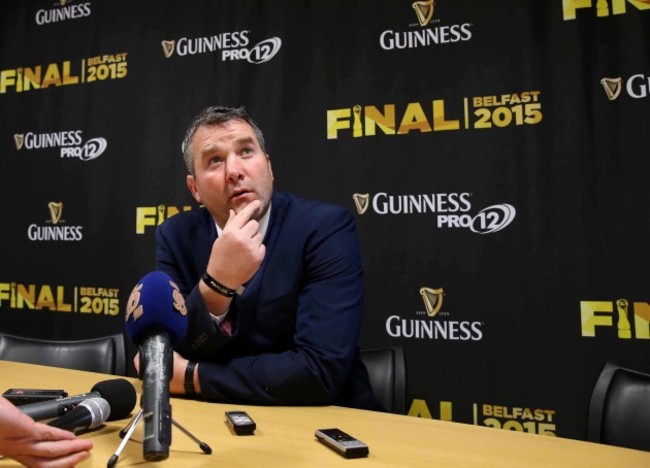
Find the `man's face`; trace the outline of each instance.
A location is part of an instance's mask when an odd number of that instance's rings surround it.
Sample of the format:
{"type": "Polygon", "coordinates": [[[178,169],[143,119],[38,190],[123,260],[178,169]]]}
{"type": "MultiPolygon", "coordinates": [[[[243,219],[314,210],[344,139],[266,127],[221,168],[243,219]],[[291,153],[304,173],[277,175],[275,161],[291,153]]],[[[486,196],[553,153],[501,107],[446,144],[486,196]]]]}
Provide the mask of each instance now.
{"type": "Polygon", "coordinates": [[[229,216],[230,208],[237,213],[245,206],[255,199],[261,200],[262,205],[254,218],[259,220],[266,212],[270,203],[273,187],[273,174],[268,156],[262,150],[250,125],[241,120],[233,120],[223,124],[199,127],[191,142],[191,152],[194,163],[194,175],[187,175],[188,187],[197,202],[205,206],[222,229],[229,216]]]}

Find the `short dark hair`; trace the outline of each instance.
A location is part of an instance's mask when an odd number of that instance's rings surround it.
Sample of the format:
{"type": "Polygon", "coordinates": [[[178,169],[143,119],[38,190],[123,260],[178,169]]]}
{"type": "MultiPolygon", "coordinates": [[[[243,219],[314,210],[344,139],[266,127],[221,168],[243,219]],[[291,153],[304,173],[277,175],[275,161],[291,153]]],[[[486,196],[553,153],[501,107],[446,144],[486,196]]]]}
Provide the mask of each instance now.
{"type": "Polygon", "coordinates": [[[190,151],[191,142],[198,128],[204,126],[218,125],[236,119],[241,119],[250,125],[253,129],[259,144],[263,152],[266,153],[264,138],[263,133],[256,123],[247,113],[244,106],[235,108],[222,106],[210,106],[203,110],[195,117],[187,130],[181,147],[185,164],[189,174],[194,175],[194,163],[192,155],[190,151]]]}

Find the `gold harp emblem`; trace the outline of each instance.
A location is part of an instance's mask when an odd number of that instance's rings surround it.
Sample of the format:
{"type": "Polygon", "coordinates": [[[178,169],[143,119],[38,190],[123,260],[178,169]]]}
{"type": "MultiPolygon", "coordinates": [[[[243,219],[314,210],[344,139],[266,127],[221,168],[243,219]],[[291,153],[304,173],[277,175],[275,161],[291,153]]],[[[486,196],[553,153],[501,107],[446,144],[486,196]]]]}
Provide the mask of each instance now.
{"type": "Polygon", "coordinates": [[[607,96],[610,101],[616,99],[620,94],[622,87],[622,80],[619,76],[618,78],[602,78],[600,82],[604,89],[607,96]]]}
{"type": "Polygon", "coordinates": [[[433,17],[434,9],[434,0],[428,0],[426,1],[416,1],[412,3],[412,7],[415,11],[420,26],[426,26],[430,22],[433,17]]]}
{"type": "Polygon", "coordinates": [[[14,134],[14,139],[17,151],[18,150],[19,150],[23,147],[24,141],[24,134],[14,134]]]}
{"type": "Polygon", "coordinates": [[[173,40],[169,41],[163,40],[161,43],[163,50],[163,51],[165,58],[170,58],[173,53],[175,46],[175,41],[173,40]]]}
{"type": "Polygon", "coordinates": [[[365,193],[367,194],[354,194],[353,197],[358,213],[361,215],[365,213],[369,206],[369,194],[365,193]]]}
{"type": "Polygon", "coordinates": [[[435,289],[426,287],[422,287],[420,290],[421,295],[425,306],[426,312],[429,317],[433,317],[437,315],[441,308],[443,300],[443,296],[444,292],[443,288],[439,288],[435,289]]]}
{"type": "Polygon", "coordinates": [[[48,206],[50,213],[51,220],[53,224],[57,224],[58,223],[60,219],[62,214],[63,204],[62,202],[50,202],[49,201],[48,206]]]}

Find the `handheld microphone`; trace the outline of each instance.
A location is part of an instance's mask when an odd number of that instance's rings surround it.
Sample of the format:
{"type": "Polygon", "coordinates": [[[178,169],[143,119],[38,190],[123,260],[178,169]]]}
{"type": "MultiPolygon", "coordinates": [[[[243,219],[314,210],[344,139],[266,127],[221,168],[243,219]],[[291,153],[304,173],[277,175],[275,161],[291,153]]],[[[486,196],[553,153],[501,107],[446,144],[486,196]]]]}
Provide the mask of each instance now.
{"type": "Polygon", "coordinates": [[[143,455],[146,461],[159,461],[168,458],[171,441],[171,406],[169,402],[169,383],[173,374],[173,347],[184,337],[187,327],[187,313],[184,299],[178,287],[168,275],[158,270],[144,276],[132,291],[127,304],[126,319],[126,332],[133,343],[138,346],[140,363],[139,370],[143,382],[141,400],[144,420],[143,443],[143,455]]]}
{"type": "Polygon", "coordinates": [[[67,430],[77,434],[81,432],[97,428],[103,424],[109,417],[111,410],[108,401],[100,397],[95,397],[84,400],[73,409],[64,415],[46,423],[51,426],[67,430]]]}
{"type": "Polygon", "coordinates": [[[93,386],[90,393],[88,393],[27,404],[17,407],[20,411],[26,414],[36,421],[54,418],[61,416],[71,411],[82,402],[90,398],[101,397],[107,401],[111,409],[110,420],[117,420],[125,418],[129,415],[135,406],[136,402],[136,392],[134,387],[127,379],[112,379],[99,382],[93,386]]]}

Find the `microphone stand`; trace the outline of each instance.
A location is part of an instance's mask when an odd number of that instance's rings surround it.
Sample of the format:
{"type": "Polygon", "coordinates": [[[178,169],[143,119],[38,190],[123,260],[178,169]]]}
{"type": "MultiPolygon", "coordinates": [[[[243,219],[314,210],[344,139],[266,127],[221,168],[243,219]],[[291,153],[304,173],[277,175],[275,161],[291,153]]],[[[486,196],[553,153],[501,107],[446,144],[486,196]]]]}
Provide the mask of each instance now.
{"type": "Polygon", "coordinates": [[[120,445],[108,462],[108,468],[112,468],[117,461],[121,452],[133,433],[139,421],[144,420],[143,456],[146,461],[154,462],[168,459],[171,442],[171,424],[177,427],[194,441],[198,443],[202,451],[207,454],[211,454],[212,450],[207,444],[199,440],[172,418],[172,410],[169,400],[169,382],[171,378],[173,366],[172,350],[168,333],[156,331],[145,337],[139,346],[140,360],[140,372],[143,383],[143,389],[141,397],[141,409],[126,427],[120,431],[120,435],[123,439],[120,445]]]}
{"type": "MultiPolygon", "coordinates": [[[[107,468],[112,468],[117,462],[121,453],[126,445],[126,444],[130,439],[138,423],[144,414],[144,409],[140,409],[134,418],[129,422],[127,426],[120,431],[119,436],[123,439],[116,451],[110,458],[107,464],[107,468]]],[[[171,423],[198,444],[204,454],[211,454],[213,449],[206,443],[201,441],[172,418],[171,419],[171,423]]]]}

